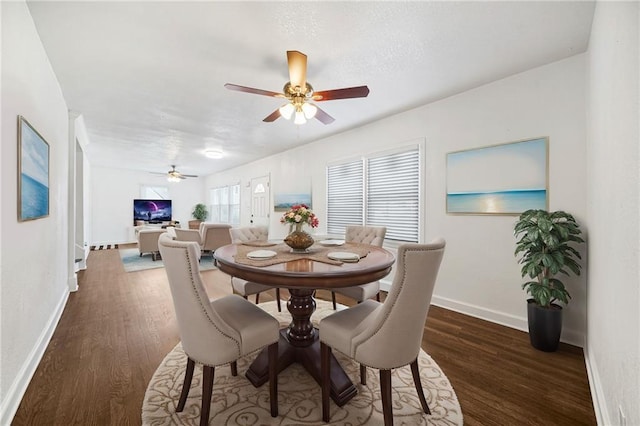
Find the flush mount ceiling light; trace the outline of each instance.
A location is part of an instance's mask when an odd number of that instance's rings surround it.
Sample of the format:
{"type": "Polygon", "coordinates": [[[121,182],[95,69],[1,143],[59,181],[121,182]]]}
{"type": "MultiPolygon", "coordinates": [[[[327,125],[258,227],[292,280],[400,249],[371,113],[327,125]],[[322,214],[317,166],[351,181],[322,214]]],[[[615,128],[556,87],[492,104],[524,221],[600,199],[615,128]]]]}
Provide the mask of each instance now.
{"type": "Polygon", "coordinates": [[[209,158],[216,159],[221,159],[223,156],[223,152],[220,150],[213,149],[209,149],[205,151],[205,156],[209,158]]]}
{"type": "Polygon", "coordinates": [[[306,81],[307,61],[307,55],[297,51],[287,51],[287,56],[290,81],[284,85],[282,93],[253,88],[229,83],[225,84],[226,89],[278,98],[285,98],[288,102],[262,120],[266,122],[273,122],[281,116],[289,121],[294,116],[294,124],[301,125],[314,117],[324,124],[329,124],[334,121],[334,118],[309,101],[319,102],[340,99],[359,98],[366,97],[369,92],[368,86],[362,86],[314,92],[313,87],[306,81]]]}

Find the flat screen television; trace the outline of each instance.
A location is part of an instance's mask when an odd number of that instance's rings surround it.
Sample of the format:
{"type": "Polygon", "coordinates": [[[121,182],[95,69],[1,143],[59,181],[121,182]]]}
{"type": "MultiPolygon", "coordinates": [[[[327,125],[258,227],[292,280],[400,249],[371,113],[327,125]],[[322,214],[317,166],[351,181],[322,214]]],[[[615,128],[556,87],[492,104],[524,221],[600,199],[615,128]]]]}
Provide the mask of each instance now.
{"type": "Polygon", "coordinates": [[[133,199],[133,220],[135,225],[137,220],[142,220],[149,223],[159,223],[172,220],[172,200],[133,199]]]}

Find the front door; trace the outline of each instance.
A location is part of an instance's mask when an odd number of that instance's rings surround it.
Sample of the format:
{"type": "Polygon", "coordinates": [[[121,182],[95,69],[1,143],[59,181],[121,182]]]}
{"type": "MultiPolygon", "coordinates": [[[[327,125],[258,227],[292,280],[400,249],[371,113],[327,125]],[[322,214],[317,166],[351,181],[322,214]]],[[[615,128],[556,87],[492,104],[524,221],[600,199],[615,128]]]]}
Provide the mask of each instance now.
{"type": "Polygon", "coordinates": [[[251,179],[251,226],[269,226],[270,222],[269,216],[270,210],[270,186],[269,175],[251,179]]]}

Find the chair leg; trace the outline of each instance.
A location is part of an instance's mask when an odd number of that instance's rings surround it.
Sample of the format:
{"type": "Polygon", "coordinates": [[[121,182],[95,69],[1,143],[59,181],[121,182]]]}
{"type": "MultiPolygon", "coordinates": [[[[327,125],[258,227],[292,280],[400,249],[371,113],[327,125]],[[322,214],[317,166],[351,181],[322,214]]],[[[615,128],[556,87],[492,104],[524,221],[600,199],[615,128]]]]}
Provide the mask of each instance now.
{"type": "Polygon", "coordinates": [[[322,417],[324,422],[330,422],[330,363],[331,347],[321,342],[321,377],[322,399],[322,417]]]}
{"type": "Polygon", "coordinates": [[[209,422],[210,407],[212,395],[212,391],[214,379],[215,367],[207,366],[203,366],[203,379],[202,402],[201,413],[200,426],[208,426],[209,422]]]}
{"type": "Polygon", "coordinates": [[[417,359],[411,363],[411,369],[413,378],[417,393],[421,403],[424,412],[429,415],[432,414],[427,403],[423,390],[420,377],[418,363],[417,359]]]}
{"type": "Polygon", "coordinates": [[[376,295],[376,300],[377,302],[381,302],[380,297],[380,293],[379,291],[376,295]]]}
{"type": "Polygon", "coordinates": [[[256,305],[259,304],[259,293],[256,293],[255,302],[256,305]]]}
{"type": "Polygon", "coordinates": [[[277,387],[278,373],[277,369],[278,357],[278,342],[275,342],[268,347],[268,359],[269,367],[268,365],[270,401],[271,417],[278,417],[278,394],[277,387]]]}
{"type": "Polygon", "coordinates": [[[184,408],[191,384],[194,370],[195,363],[190,357],[187,360],[187,368],[186,368],[182,391],[179,400],[178,405],[175,412],[182,412],[184,408]]]}
{"type": "Polygon", "coordinates": [[[237,361],[234,361],[230,363],[231,373],[233,377],[237,376],[237,361]]]}
{"type": "Polygon", "coordinates": [[[366,366],[362,364],[360,364],[360,371],[361,383],[362,385],[366,385],[366,377],[367,373],[366,366]]]}
{"type": "Polygon", "coordinates": [[[280,291],[280,288],[276,287],[276,297],[278,312],[282,312],[281,309],[280,291]]]}
{"type": "Polygon", "coordinates": [[[335,292],[332,291],[331,294],[332,295],[332,299],[333,309],[336,310],[336,297],[335,292]]]}
{"type": "Polygon", "coordinates": [[[391,370],[380,370],[380,382],[382,403],[384,422],[384,426],[393,426],[392,402],[391,399],[391,370]]]}

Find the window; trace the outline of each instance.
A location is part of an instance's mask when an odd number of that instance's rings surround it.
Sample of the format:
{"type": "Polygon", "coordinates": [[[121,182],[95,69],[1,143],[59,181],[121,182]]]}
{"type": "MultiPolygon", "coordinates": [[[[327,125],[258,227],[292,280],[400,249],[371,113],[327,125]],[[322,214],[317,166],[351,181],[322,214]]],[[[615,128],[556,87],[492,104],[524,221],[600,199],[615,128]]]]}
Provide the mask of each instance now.
{"type": "Polygon", "coordinates": [[[407,150],[391,154],[371,156],[360,160],[329,166],[327,170],[328,208],[327,229],[330,234],[344,234],[346,225],[356,225],[387,226],[386,239],[407,242],[419,242],[420,204],[420,172],[419,147],[413,147],[407,150]]]}
{"type": "Polygon", "coordinates": [[[211,221],[217,223],[227,223],[233,225],[240,225],[240,184],[232,185],[211,189],[210,194],[211,204],[210,208],[211,214],[211,221]]]}
{"type": "Polygon", "coordinates": [[[169,188],[167,187],[149,186],[141,185],[140,199],[163,199],[167,200],[170,199],[169,194],[169,188]]]}
{"type": "Polygon", "coordinates": [[[363,217],[364,187],[363,176],[364,164],[362,160],[328,167],[327,172],[327,186],[328,190],[327,203],[327,231],[331,234],[344,234],[346,225],[363,223],[363,217]]]}

